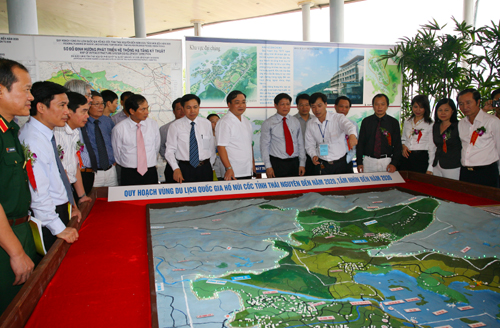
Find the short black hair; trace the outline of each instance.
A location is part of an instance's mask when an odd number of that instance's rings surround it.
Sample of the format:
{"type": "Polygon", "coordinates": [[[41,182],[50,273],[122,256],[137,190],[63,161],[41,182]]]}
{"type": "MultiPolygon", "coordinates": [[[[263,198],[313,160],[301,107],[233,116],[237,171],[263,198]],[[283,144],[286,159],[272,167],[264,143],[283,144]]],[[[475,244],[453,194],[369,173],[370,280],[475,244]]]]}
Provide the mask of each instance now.
{"type": "Polygon", "coordinates": [[[214,113],[210,114],[207,116],[208,121],[211,117],[216,117],[220,118],[220,116],[218,114],[214,113]]]}
{"type": "Polygon", "coordinates": [[[472,93],[473,97],[473,98],[476,102],[480,101],[481,97],[480,93],[475,89],[473,88],[467,88],[469,89],[462,90],[457,96],[457,103],[459,103],[459,97],[464,95],[468,93],[472,93]]]}
{"type": "Polygon", "coordinates": [[[496,95],[500,94],[500,88],[499,88],[495,90],[491,93],[491,97],[492,101],[494,99],[496,95]]]}
{"type": "Polygon", "coordinates": [[[448,98],[443,98],[436,103],[434,113],[434,120],[436,124],[441,123],[441,121],[438,116],[438,110],[442,105],[447,104],[451,107],[452,111],[452,115],[449,122],[453,123],[458,122],[457,113],[457,108],[454,101],[452,99],[448,98]]]}
{"type": "Polygon", "coordinates": [[[298,105],[300,100],[307,100],[309,103],[310,96],[308,94],[302,93],[303,94],[299,94],[296,98],[296,105],[298,105]]]}
{"type": "Polygon", "coordinates": [[[55,95],[61,94],[65,94],[68,90],[68,89],[59,84],[53,82],[47,81],[42,81],[38,82],[35,82],[32,87],[31,92],[34,98],[34,99],[31,103],[30,116],[36,116],[38,112],[37,111],[37,104],[41,103],[50,108],[50,103],[54,98],[55,95]]]}
{"type": "Polygon", "coordinates": [[[349,109],[352,105],[351,100],[346,96],[340,96],[338,97],[337,97],[335,101],[335,105],[338,105],[341,99],[342,100],[347,100],[349,103],[349,109]]]}
{"type": "Polygon", "coordinates": [[[79,93],[70,91],[66,93],[69,99],[68,108],[74,112],[81,106],[87,104],[87,98],[79,93]]]}
{"type": "Polygon", "coordinates": [[[191,100],[196,100],[199,106],[201,104],[201,100],[200,99],[197,95],[193,94],[185,94],[181,99],[181,106],[184,107],[185,103],[191,100]]]}
{"type": "Polygon", "coordinates": [[[388,96],[382,93],[380,93],[376,95],[372,98],[372,106],[374,106],[375,99],[377,98],[384,97],[387,103],[387,106],[389,106],[389,100],[388,96]]]}
{"type": "Polygon", "coordinates": [[[16,76],[14,75],[13,70],[16,66],[17,67],[27,72],[29,72],[28,71],[25,66],[15,61],[9,59],[1,58],[0,59],[0,85],[2,85],[7,88],[7,89],[10,93],[12,85],[13,84],[18,81],[16,76]]]}
{"type": "Polygon", "coordinates": [[[91,96],[92,98],[96,96],[98,97],[102,97],[101,93],[97,91],[93,90],[91,90],[91,96]]]}
{"type": "Polygon", "coordinates": [[[135,94],[134,93],[130,91],[127,91],[123,92],[120,96],[120,101],[122,101],[127,100],[125,99],[131,96],[135,94]]]}
{"type": "Polygon", "coordinates": [[[103,99],[103,100],[105,107],[108,101],[112,103],[113,103],[115,99],[118,99],[118,96],[114,91],[110,90],[105,90],[101,92],[101,95],[103,99]]]}
{"type": "MultiPolygon", "coordinates": [[[[424,108],[424,115],[423,117],[425,122],[430,124],[431,122],[432,124],[430,105],[427,96],[423,95],[417,95],[412,99],[411,104],[412,108],[415,103],[417,103],[420,107],[424,108]]],[[[408,120],[409,120],[415,117],[415,115],[412,111],[412,114],[408,120]]]]}
{"type": "Polygon", "coordinates": [[[231,103],[233,99],[235,99],[238,95],[242,94],[245,98],[246,100],[246,95],[242,92],[238,90],[233,90],[227,95],[226,100],[227,104],[231,103]]]}
{"type": "Polygon", "coordinates": [[[146,99],[145,97],[139,94],[134,94],[132,95],[126,99],[124,106],[124,111],[128,114],[130,115],[130,111],[131,109],[135,111],[139,108],[139,105],[143,103],[146,99]]]}
{"type": "Polygon", "coordinates": [[[181,98],[178,98],[174,100],[172,104],[172,110],[175,110],[175,108],[177,104],[177,103],[181,103],[181,98]]]}
{"type": "Polygon", "coordinates": [[[277,105],[278,105],[281,100],[284,99],[288,99],[291,105],[292,99],[288,94],[284,93],[279,93],[274,99],[274,104],[277,105]]]}
{"type": "Polygon", "coordinates": [[[325,103],[327,103],[327,96],[325,94],[318,92],[312,94],[309,99],[309,104],[311,105],[315,103],[318,99],[319,98],[325,103]]]}

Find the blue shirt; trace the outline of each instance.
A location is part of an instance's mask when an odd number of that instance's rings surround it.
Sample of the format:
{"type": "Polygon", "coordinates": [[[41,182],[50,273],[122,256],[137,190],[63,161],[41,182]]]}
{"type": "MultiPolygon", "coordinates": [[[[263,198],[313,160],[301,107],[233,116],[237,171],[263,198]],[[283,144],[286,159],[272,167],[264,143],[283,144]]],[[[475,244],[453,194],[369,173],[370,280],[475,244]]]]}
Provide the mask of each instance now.
{"type": "MultiPolygon", "coordinates": [[[[111,131],[115,125],[111,118],[107,116],[103,115],[98,120],[100,129],[102,133],[107,152],[110,165],[115,163],[115,159],[113,153],[111,138],[111,131]]],[[[87,122],[84,128],[87,130],[88,136],[96,157],[97,163],[99,167],[99,156],[97,148],[96,140],[95,135],[95,118],[89,117],[87,122]]],[[[100,169],[108,169],[106,168],[99,168],[100,169]]]]}

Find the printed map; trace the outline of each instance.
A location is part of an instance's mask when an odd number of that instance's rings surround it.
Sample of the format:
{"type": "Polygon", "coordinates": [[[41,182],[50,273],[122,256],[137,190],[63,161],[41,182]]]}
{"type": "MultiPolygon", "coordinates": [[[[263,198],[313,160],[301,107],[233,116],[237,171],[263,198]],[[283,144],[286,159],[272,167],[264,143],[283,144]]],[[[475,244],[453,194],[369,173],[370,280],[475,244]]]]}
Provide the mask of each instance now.
{"type": "Polygon", "coordinates": [[[342,196],[323,196],[313,193],[285,200],[253,199],[217,202],[203,205],[150,210],[150,216],[159,325],[163,327],[445,327],[494,327],[500,324],[500,306],[499,217],[478,209],[392,190],[342,196]]]}
{"type": "MultiPolygon", "coordinates": [[[[119,95],[125,91],[130,91],[141,94],[147,99],[151,112],[150,116],[156,120],[160,126],[174,119],[171,104],[175,98],[171,91],[177,89],[172,83],[178,83],[172,80],[171,64],[165,63],[144,63],[94,62],[83,63],[77,62],[39,62],[39,76],[40,80],[48,80],[63,85],[70,79],[80,79],[89,83],[94,90],[101,91],[108,89],[112,90],[119,95]]],[[[122,108],[117,108],[118,113],[122,108]]]]}
{"type": "Polygon", "coordinates": [[[387,54],[388,50],[366,49],[366,68],[365,97],[365,101],[370,101],[374,94],[383,93],[388,96],[390,104],[401,104],[401,71],[400,73],[397,66],[391,59],[389,62],[379,61],[379,56],[387,54]]]}
{"type": "Polygon", "coordinates": [[[249,100],[255,98],[257,91],[257,49],[254,45],[249,47],[231,47],[226,50],[223,47],[221,53],[217,52],[201,52],[193,54],[190,60],[190,93],[197,94],[202,100],[217,101],[225,100],[227,94],[234,90],[239,90],[246,94],[249,100]]]}

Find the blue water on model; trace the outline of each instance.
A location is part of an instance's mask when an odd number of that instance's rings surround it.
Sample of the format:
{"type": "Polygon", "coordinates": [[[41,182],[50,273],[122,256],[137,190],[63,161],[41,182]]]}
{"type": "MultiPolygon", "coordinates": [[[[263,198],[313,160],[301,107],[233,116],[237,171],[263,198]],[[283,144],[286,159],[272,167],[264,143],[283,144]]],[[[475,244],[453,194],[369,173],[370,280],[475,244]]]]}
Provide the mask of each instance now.
{"type": "Polygon", "coordinates": [[[396,300],[403,300],[416,297],[427,302],[425,305],[417,305],[420,301],[391,305],[385,305],[382,303],[392,299],[385,299],[381,304],[384,310],[391,315],[408,320],[412,319],[417,320],[419,325],[427,325],[433,327],[437,327],[446,325],[450,325],[455,328],[459,327],[470,328],[467,324],[459,319],[467,317],[469,319],[485,323],[489,327],[496,327],[500,325],[500,320],[495,319],[500,311],[500,294],[489,290],[483,290],[473,291],[463,288],[469,285],[463,282],[452,282],[449,287],[465,296],[469,302],[468,304],[460,303],[453,304],[445,302],[448,298],[422,288],[417,285],[416,279],[398,270],[394,270],[388,273],[376,275],[368,273],[358,273],[354,276],[354,280],[358,283],[370,285],[378,289],[386,298],[394,296],[396,300]],[[420,312],[407,313],[403,310],[412,308],[421,308],[420,312]],[[475,309],[461,311],[457,308],[466,305],[470,305],[475,309]],[[432,313],[443,309],[449,312],[438,316],[432,313]],[[402,286],[403,290],[391,292],[390,288],[402,286]],[[393,310],[387,309],[391,306],[393,310]]]}

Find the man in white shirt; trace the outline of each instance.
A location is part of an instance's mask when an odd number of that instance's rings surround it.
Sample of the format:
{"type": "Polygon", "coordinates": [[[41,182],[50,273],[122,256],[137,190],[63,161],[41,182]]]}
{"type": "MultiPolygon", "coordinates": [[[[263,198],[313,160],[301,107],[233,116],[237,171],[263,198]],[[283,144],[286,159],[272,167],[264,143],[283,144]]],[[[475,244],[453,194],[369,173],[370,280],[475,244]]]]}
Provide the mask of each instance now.
{"type": "MultiPolygon", "coordinates": [[[[293,116],[298,119],[300,123],[304,146],[305,148],[305,134],[307,126],[307,123],[311,117],[310,112],[310,107],[309,100],[310,96],[304,93],[300,94],[296,97],[296,102],[298,113],[293,116]]],[[[306,152],[305,176],[310,176],[315,174],[315,167],[310,156],[306,152]]]]}
{"type": "MultiPolygon", "coordinates": [[[[172,104],[172,109],[175,119],[172,121],[160,127],[160,146],[159,153],[164,160],[166,161],[165,155],[168,130],[170,126],[174,121],[179,119],[185,116],[181,103],[181,98],[177,98],[172,104]]],[[[173,179],[173,171],[167,161],[165,167],[164,174],[166,183],[176,183],[173,179]]]]}
{"type": "MultiPolygon", "coordinates": [[[[345,115],[347,117],[351,107],[351,101],[348,97],[344,96],[339,96],[335,101],[335,111],[339,114],[345,115]]],[[[348,166],[349,173],[354,173],[353,168],[353,159],[356,153],[355,147],[350,149],[348,141],[348,137],[346,134],[346,138],[345,147],[347,152],[346,159],[348,166]]],[[[355,125],[357,135],[359,135],[358,126],[356,122],[350,119],[348,120],[355,125]]]]}
{"type": "Polygon", "coordinates": [[[289,114],[290,110],[291,98],[288,94],[280,93],[275,97],[274,102],[277,113],[264,121],[261,128],[260,146],[262,158],[266,168],[266,176],[269,178],[279,177],[302,176],[305,172],[305,164],[306,160],[304,146],[304,140],[302,136],[300,122],[294,117],[289,114]]]}
{"type": "Polygon", "coordinates": [[[459,133],[462,144],[460,180],[492,187],[499,187],[499,181],[500,136],[500,120],[495,116],[486,113],[480,109],[480,95],[478,91],[474,89],[467,89],[462,91],[458,94],[457,101],[460,108],[466,117],[460,120],[458,125],[459,129],[459,133]]]}
{"type": "Polygon", "coordinates": [[[31,208],[35,217],[42,222],[42,229],[45,247],[47,251],[58,238],[64,239],[67,243],[72,243],[78,239],[78,232],[73,228],[65,227],[69,222],[69,207],[68,202],[72,204],[72,216],[81,219],[81,213],[75,205],[68,179],[60,161],[53,131],[56,126],[63,127],[68,119],[68,98],[66,94],[67,89],[62,86],[52,82],[35,82],[32,87],[31,91],[34,97],[30,110],[31,118],[23,127],[20,132],[20,141],[24,143],[31,153],[36,154],[36,159],[33,165],[33,171],[37,186],[36,191],[31,184],[30,189],[32,199],[31,208]]]}
{"type": "Polygon", "coordinates": [[[252,173],[256,173],[252,144],[253,130],[249,120],[242,115],[246,109],[246,95],[240,91],[236,90],[229,93],[226,100],[230,110],[221,118],[216,127],[216,136],[218,152],[226,171],[224,178],[225,180],[248,179],[252,179],[252,173]]]}
{"type": "Polygon", "coordinates": [[[316,117],[312,118],[308,123],[305,137],[306,151],[311,156],[313,163],[316,167],[316,174],[320,175],[331,174],[340,174],[349,173],[346,157],[346,149],[344,144],[346,141],[346,135],[348,135],[348,141],[351,148],[355,147],[357,143],[357,136],[356,127],[342,114],[327,112],[327,96],[321,93],[314,93],[310,98],[310,104],[313,112],[316,117]]]}
{"type": "Polygon", "coordinates": [[[76,92],[67,92],[69,102],[68,120],[64,127],[54,127],[54,134],[56,143],[61,150],[61,161],[68,176],[69,181],[73,187],[73,195],[78,204],[92,200],[86,194],[84,188],[80,169],[83,164],[81,161],[81,152],[83,149],[83,144],[80,140],[80,128],[84,127],[89,116],[88,114],[89,104],[86,97],[76,92]]]}
{"type": "Polygon", "coordinates": [[[147,100],[141,95],[135,94],[126,100],[124,110],[130,116],[112,129],[112,140],[114,156],[117,162],[121,167],[121,185],[134,185],[157,184],[158,180],[156,165],[156,158],[160,145],[160,138],[159,129],[156,121],[148,118],[149,110],[149,106],[147,100]]]}
{"type": "Polygon", "coordinates": [[[212,165],[215,160],[215,147],[211,124],[207,119],[199,116],[200,101],[199,97],[193,94],[186,94],[181,99],[181,103],[185,116],[175,121],[171,125],[168,130],[165,158],[166,158],[173,171],[173,180],[179,183],[188,182],[213,181],[212,165]]]}

